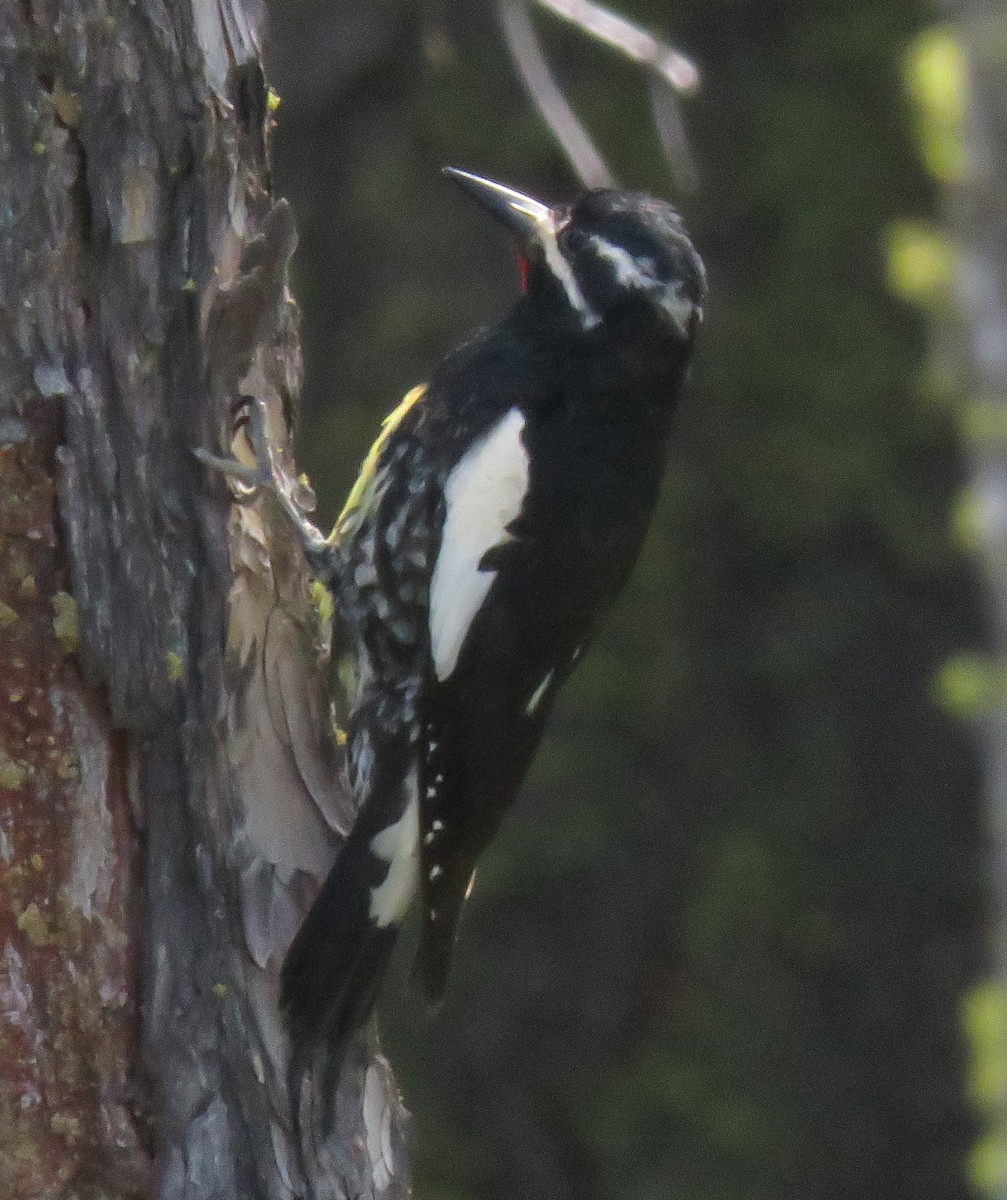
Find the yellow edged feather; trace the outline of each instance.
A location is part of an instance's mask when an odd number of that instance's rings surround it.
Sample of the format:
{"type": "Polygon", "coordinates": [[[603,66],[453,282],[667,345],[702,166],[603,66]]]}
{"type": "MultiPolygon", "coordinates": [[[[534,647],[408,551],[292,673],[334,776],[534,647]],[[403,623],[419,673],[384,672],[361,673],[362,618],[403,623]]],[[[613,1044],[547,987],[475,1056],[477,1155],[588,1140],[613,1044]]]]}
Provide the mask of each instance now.
{"type": "Polygon", "coordinates": [[[373,484],[382,453],[388,441],[407,414],[426,394],[427,384],[421,384],[411,389],[396,408],[384,418],[379,435],[374,442],[362,464],[360,472],[330,535],[330,541],[337,542],[352,523],[352,518],[364,507],[367,496],[373,484]]]}

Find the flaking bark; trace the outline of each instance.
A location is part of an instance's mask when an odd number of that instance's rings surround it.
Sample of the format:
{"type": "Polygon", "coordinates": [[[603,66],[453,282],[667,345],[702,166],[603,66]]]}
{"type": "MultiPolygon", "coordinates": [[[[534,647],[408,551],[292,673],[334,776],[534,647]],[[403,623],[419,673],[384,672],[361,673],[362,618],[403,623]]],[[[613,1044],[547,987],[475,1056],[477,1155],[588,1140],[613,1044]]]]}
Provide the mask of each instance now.
{"type": "Polygon", "coordinates": [[[331,726],[320,630],[302,561],[279,514],[263,503],[233,505],[227,486],[202,468],[191,451],[241,449],[235,419],[244,396],[266,401],[275,440],[284,445],[301,375],[295,313],[285,285],[294,236],[290,211],[271,197],[267,156],[268,94],[258,54],[263,14],[253,0],[28,0],[0,6],[0,991],[0,1194],[6,1197],[78,1196],[183,1198],[405,1196],[404,1117],[386,1064],[362,1043],[349,1052],[330,1136],[320,1129],[316,1073],[290,1104],[286,1046],[275,1004],[281,956],[332,859],[349,816],[331,726]]]}

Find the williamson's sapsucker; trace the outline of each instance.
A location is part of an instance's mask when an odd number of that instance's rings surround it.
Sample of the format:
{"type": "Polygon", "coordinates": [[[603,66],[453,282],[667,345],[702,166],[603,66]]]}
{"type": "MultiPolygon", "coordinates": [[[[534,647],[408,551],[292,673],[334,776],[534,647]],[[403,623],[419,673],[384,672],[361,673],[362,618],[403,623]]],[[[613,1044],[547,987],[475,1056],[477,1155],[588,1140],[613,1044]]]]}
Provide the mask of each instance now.
{"type": "Polygon", "coordinates": [[[590,190],[571,203],[552,208],[490,180],[451,169],[448,173],[511,231],[517,241],[523,293],[501,321],[477,333],[440,363],[426,387],[413,390],[386,421],[327,544],[345,641],[353,648],[353,695],[348,731],[349,773],[359,808],[354,827],[285,961],[281,1000],[297,1056],[326,1041],[336,1054],[370,1012],[401,921],[416,894],[423,910],[417,972],[431,1000],[444,991],[456,929],[477,860],[521,786],[556,696],[634,565],[657,498],[672,416],[702,316],[706,287],[702,263],[673,207],[644,193],[590,190]]]}

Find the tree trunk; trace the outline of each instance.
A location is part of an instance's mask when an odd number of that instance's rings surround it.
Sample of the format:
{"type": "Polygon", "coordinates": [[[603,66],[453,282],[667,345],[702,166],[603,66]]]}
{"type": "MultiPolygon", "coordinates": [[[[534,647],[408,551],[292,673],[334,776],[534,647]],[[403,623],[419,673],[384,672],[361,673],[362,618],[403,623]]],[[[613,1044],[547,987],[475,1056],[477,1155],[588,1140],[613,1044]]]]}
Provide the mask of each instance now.
{"type": "Polygon", "coordinates": [[[0,1048],[0,1195],[16,1200],[46,1196],[201,1198],[406,1196],[403,1115],[387,1065],[363,1039],[347,1056],[331,1134],[321,1124],[321,1063],[292,1101],[276,1000],[278,966],[349,821],[324,678],[324,633],[300,556],[279,513],[260,499],[238,505],[191,452],[242,450],[241,398],[265,401],[272,435],[283,448],[300,380],[296,317],[285,283],[294,237],[290,210],[271,196],[267,141],[270,102],[258,52],[264,16],[255,0],[10,0],[0,7],[0,861],[0,1048]]]}
{"type": "MultiPolygon", "coordinates": [[[[956,288],[964,322],[964,376],[966,389],[978,420],[967,420],[965,426],[995,430],[995,437],[978,437],[970,442],[973,487],[983,536],[980,545],[985,569],[993,639],[1000,654],[1007,653],[1007,530],[1003,521],[1007,507],[1007,378],[1007,114],[1007,74],[1003,38],[1005,22],[1002,6],[985,0],[961,0],[956,5],[962,46],[968,65],[967,117],[963,127],[963,176],[952,189],[952,228],[961,256],[956,288]]],[[[999,902],[995,944],[1000,970],[1007,979],[1007,709],[1000,709],[988,733],[987,760],[993,825],[997,846],[994,875],[999,902]]]]}
{"type": "Polygon", "coordinates": [[[958,258],[955,279],[958,310],[954,333],[960,340],[949,348],[959,367],[965,404],[962,420],[970,468],[970,512],[985,581],[988,637],[995,659],[988,677],[976,689],[983,702],[983,745],[990,838],[993,988],[982,991],[968,1022],[974,1057],[972,1092],[986,1112],[988,1132],[972,1153],[969,1169],[978,1192],[1007,1200],[1007,1090],[1004,1086],[1007,1006],[1007,694],[1003,688],[1007,663],[1007,249],[1007,22],[1002,5],[994,0],[958,0],[948,7],[955,19],[955,45],[967,78],[958,79],[961,125],[950,130],[959,154],[947,176],[951,234],[958,258]]]}

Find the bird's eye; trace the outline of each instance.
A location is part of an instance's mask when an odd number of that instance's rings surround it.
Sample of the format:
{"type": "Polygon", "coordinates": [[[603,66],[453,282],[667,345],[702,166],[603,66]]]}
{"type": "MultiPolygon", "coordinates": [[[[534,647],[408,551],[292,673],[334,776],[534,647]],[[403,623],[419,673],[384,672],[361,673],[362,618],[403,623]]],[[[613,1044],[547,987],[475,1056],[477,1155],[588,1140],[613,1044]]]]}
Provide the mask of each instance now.
{"type": "Polygon", "coordinates": [[[576,255],[587,247],[589,240],[587,233],[582,229],[573,225],[567,225],[560,235],[559,244],[565,254],[576,255]]]}

